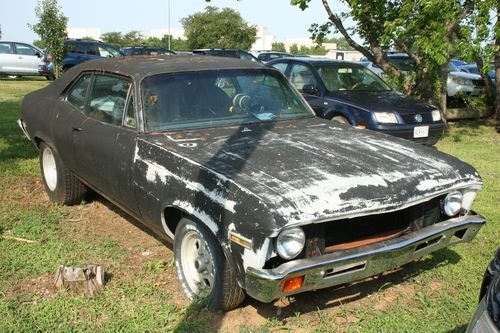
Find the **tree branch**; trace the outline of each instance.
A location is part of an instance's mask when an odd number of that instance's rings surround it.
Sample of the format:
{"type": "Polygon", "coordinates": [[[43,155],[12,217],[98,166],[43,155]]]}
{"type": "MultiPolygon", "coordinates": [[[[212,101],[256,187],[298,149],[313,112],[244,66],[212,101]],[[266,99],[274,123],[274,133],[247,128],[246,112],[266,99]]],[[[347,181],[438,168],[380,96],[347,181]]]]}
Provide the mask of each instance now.
{"type": "Polygon", "coordinates": [[[401,76],[401,72],[391,64],[388,62],[382,49],[378,44],[370,45],[371,52],[366,48],[354,41],[349,34],[347,30],[344,26],[339,16],[333,13],[328,3],[328,0],[322,0],[322,3],[327,13],[329,20],[334,24],[337,29],[343,36],[351,47],[363,54],[368,60],[376,64],[381,67],[385,71],[389,71],[394,76],[398,78],[401,76]]]}

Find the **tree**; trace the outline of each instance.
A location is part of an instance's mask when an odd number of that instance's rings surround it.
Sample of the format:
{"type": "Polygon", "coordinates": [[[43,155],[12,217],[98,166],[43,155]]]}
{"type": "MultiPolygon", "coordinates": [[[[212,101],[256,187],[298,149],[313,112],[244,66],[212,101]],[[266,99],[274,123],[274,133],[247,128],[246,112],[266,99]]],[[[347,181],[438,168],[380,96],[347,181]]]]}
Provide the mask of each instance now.
{"type": "Polygon", "coordinates": [[[101,38],[104,42],[114,46],[118,48],[120,48],[125,47],[123,34],[121,32],[111,31],[113,32],[108,32],[101,35],[101,38]]]}
{"type": "Polygon", "coordinates": [[[2,35],[1,24],[0,27],[0,41],[2,39],[2,35]]]}
{"type": "Polygon", "coordinates": [[[145,41],[145,39],[141,32],[136,30],[132,30],[124,35],[123,37],[123,41],[124,45],[122,47],[127,47],[139,46],[144,45],[145,41]]]}
{"type": "Polygon", "coordinates": [[[39,0],[35,9],[35,13],[39,20],[38,23],[29,26],[35,33],[39,35],[41,40],[46,46],[52,57],[52,61],[54,65],[54,73],[56,77],[58,77],[62,66],[65,55],[64,46],[64,40],[66,37],[66,31],[68,18],[64,16],[56,0],[39,0]]]}
{"type": "Polygon", "coordinates": [[[44,41],[40,40],[35,40],[34,42],[33,40],[33,45],[41,49],[45,49],[47,47],[44,41]]]}
{"type": "Polygon", "coordinates": [[[250,25],[242,19],[239,13],[232,9],[228,8],[219,9],[218,7],[207,6],[204,12],[199,12],[182,19],[181,22],[184,28],[187,39],[187,45],[189,49],[206,48],[237,48],[245,50],[249,50],[256,39],[256,27],[250,25]]]}
{"type": "Polygon", "coordinates": [[[329,37],[331,38],[326,38],[321,42],[328,43],[334,43],[336,44],[338,49],[345,50],[351,50],[353,49],[348,43],[344,37],[329,37]]]}
{"type": "MultiPolygon", "coordinates": [[[[156,37],[150,37],[145,41],[145,45],[162,48],[168,48],[168,35],[164,35],[161,39],[156,37]]],[[[176,51],[186,51],[190,50],[188,49],[186,40],[185,40],[178,38],[173,38],[173,36],[170,36],[170,49],[176,51]]]]}
{"type": "Polygon", "coordinates": [[[299,54],[299,50],[298,45],[294,43],[294,44],[291,45],[290,48],[289,52],[292,54],[299,54]]]}
{"type": "MultiPolygon", "coordinates": [[[[463,58],[468,61],[476,63],[481,75],[485,82],[489,99],[495,101],[496,108],[495,112],[498,126],[500,126],[500,89],[498,85],[493,84],[491,78],[487,75],[488,71],[492,69],[492,60],[494,61],[496,69],[495,77],[497,83],[500,78],[500,73],[498,69],[500,66],[500,3],[495,0],[484,0],[476,4],[475,9],[457,33],[459,40],[457,48],[460,49],[463,58]],[[493,26],[493,29],[490,29],[494,16],[496,10],[496,22],[493,26]]],[[[496,129],[500,132],[500,128],[496,129]]]]}
{"type": "Polygon", "coordinates": [[[272,45],[272,51],[285,52],[286,52],[286,48],[284,43],[282,42],[273,42],[272,45]]]}
{"type": "Polygon", "coordinates": [[[311,47],[306,47],[308,46],[301,45],[296,54],[315,55],[324,55],[328,53],[328,50],[323,46],[319,46],[319,45],[311,47]]]}
{"type": "MultiPolygon", "coordinates": [[[[375,63],[400,83],[407,94],[419,96],[427,100],[438,101],[435,85],[440,87],[442,109],[446,108],[445,94],[448,66],[453,48],[456,43],[458,34],[465,19],[478,10],[476,5],[482,1],[476,0],[423,0],[419,1],[407,0],[387,0],[383,1],[347,0],[340,1],[347,6],[345,11],[336,8],[332,10],[328,0],[321,0],[329,21],[323,24],[312,24],[311,29],[314,38],[318,41],[322,41],[332,30],[340,33],[351,47],[360,52],[369,60],[375,63]],[[410,76],[410,80],[397,68],[388,61],[387,50],[396,49],[407,54],[415,63],[415,72],[410,76]],[[344,20],[347,16],[354,21],[354,27],[348,28],[344,26],[344,20]],[[366,42],[366,46],[356,42],[352,37],[356,33],[366,42]]],[[[296,5],[305,10],[311,0],[291,0],[292,5],[296,5]]]]}

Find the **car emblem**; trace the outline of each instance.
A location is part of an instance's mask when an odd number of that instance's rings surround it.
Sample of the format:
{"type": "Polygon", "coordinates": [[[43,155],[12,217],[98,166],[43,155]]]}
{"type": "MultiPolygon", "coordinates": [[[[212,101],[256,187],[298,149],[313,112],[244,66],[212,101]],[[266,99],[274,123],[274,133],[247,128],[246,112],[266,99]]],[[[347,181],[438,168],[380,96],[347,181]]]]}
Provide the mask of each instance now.
{"type": "Polygon", "coordinates": [[[414,118],[417,123],[421,123],[423,119],[421,114],[416,114],[414,117],[414,118]]]}

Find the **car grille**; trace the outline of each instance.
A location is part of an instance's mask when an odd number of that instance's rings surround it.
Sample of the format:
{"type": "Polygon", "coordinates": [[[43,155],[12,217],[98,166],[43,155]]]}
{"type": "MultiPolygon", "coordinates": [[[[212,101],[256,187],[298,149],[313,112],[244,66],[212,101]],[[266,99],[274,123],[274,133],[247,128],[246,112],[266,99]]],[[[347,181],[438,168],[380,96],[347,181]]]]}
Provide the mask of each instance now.
{"type": "Polygon", "coordinates": [[[348,219],[333,221],[319,224],[304,226],[307,240],[305,256],[313,256],[342,249],[353,248],[397,237],[403,234],[421,229],[440,221],[441,212],[440,207],[440,198],[436,198],[426,202],[401,210],[393,212],[371,215],[348,219]]]}
{"type": "Polygon", "coordinates": [[[400,116],[406,124],[412,124],[429,123],[433,122],[432,118],[432,114],[429,112],[425,113],[420,113],[421,117],[422,115],[422,120],[421,122],[417,122],[415,119],[416,112],[415,114],[400,114],[400,116]]]}
{"type": "MultiPolygon", "coordinates": [[[[440,203],[443,197],[438,197],[417,205],[393,212],[377,214],[314,224],[310,224],[303,227],[304,232],[306,236],[306,244],[303,251],[297,258],[302,258],[320,255],[338,250],[348,249],[384,241],[393,238],[421,229],[441,221],[441,214],[440,203]]],[[[263,268],[267,269],[277,267],[287,261],[277,256],[268,260],[263,268]]]]}
{"type": "Polygon", "coordinates": [[[472,80],[472,81],[475,86],[481,86],[481,87],[486,85],[484,80],[482,79],[478,80],[472,80]]]}

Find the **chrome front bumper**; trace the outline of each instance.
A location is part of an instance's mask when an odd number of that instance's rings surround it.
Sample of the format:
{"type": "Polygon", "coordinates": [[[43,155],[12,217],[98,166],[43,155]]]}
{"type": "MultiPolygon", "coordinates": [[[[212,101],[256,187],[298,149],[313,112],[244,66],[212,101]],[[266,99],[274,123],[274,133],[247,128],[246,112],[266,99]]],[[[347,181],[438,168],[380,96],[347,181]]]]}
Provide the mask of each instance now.
{"type": "Polygon", "coordinates": [[[319,256],[296,260],[285,263],[273,269],[257,269],[250,267],[246,270],[245,283],[246,292],[254,298],[263,302],[270,302],[278,298],[307,291],[330,287],[366,278],[400,266],[415,260],[427,254],[454,244],[471,241],[486,221],[481,215],[469,215],[462,217],[454,218],[390,240],[355,248],[337,251],[319,256]],[[290,292],[282,292],[285,280],[298,276],[304,276],[303,288],[290,292]]]}

